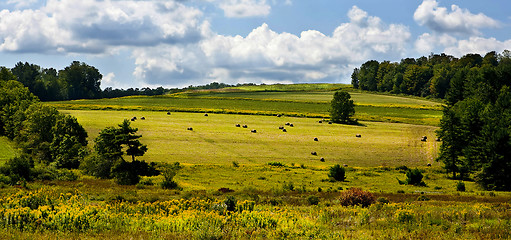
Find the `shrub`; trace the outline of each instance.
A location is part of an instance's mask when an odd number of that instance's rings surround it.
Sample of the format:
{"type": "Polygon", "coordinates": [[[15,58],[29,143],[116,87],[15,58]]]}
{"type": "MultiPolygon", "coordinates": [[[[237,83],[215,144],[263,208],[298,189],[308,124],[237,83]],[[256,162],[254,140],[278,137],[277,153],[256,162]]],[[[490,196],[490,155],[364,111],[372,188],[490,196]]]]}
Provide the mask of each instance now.
{"type": "Polygon", "coordinates": [[[409,168],[407,166],[401,165],[403,166],[399,166],[394,169],[400,171],[402,172],[406,172],[409,168]]]}
{"type": "Polygon", "coordinates": [[[417,201],[429,201],[430,199],[430,198],[424,195],[420,195],[417,199],[417,201]]]}
{"type": "Polygon", "coordinates": [[[173,179],[177,173],[177,171],[181,168],[179,162],[174,162],[176,163],[162,165],[162,169],[160,171],[164,178],[163,182],[161,183],[161,187],[164,189],[179,189],[178,185],[173,179]]]}
{"type": "Polygon", "coordinates": [[[17,156],[7,161],[2,169],[2,173],[10,177],[12,182],[20,181],[25,180],[29,181],[32,179],[34,163],[32,159],[28,156],[27,155],[23,155],[21,156],[17,156]]]}
{"type": "Polygon", "coordinates": [[[390,202],[387,198],[383,197],[381,197],[377,199],[377,202],[384,204],[388,204],[390,202]]]}
{"type": "Polygon", "coordinates": [[[228,196],[224,202],[226,206],[226,209],[229,211],[234,211],[236,210],[236,206],[237,202],[234,196],[228,196]]]}
{"type": "Polygon", "coordinates": [[[414,169],[408,169],[408,171],[406,173],[407,179],[406,181],[408,185],[423,186],[427,185],[422,181],[423,177],[423,176],[420,170],[416,168],[414,169]]]}
{"type": "Polygon", "coordinates": [[[239,163],[236,161],[232,161],[232,163],[233,167],[238,168],[239,167],[239,163]]]}
{"type": "Polygon", "coordinates": [[[456,186],[457,191],[461,191],[464,192],[466,190],[464,182],[460,181],[459,181],[456,186]]]}
{"type": "Polygon", "coordinates": [[[114,165],[115,161],[113,159],[104,157],[98,154],[91,154],[83,160],[81,164],[80,163],[80,168],[85,174],[97,177],[98,178],[104,179],[108,179],[112,177],[111,170],[114,165]]]}
{"type": "Polygon", "coordinates": [[[340,202],[342,206],[354,206],[359,205],[363,207],[367,207],[375,202],[375,198],[373,194],[367,191],[364,191],[358,188],[349,188],[351,189],[345,191],[341,193],[340,202]]]}
{"type": "Polygon", "coordinates": [[[344,167],[342,167],[338,164],[337,164],[330,168],[328,177],[335,179],[337,181],[344,181],[346,177],[345,176],[345,171],[344,167]]]}
{"type": "Polygon", "coordinates": [[[317,196],[313,195],[309,196],[308,196],[307,200],[310,205],[318,205],[319,203],[319,198],[317,196]]]}
{"type": "Polygon", "coordinates": [[[123,160],[120,160],[112,169],[112,174],[114,177],[117,184],[122,185],[135,185],[140,181],[140,177],[138,173],[138,169],[137,169],[133,167],[135,166],[130,163],[123,160]]]}
{"type": "Polygon", "coordinates": [[[269,162],[268,165],[273,166],[280,167],[284,167],[285,165],[279,162],[269,162]]]}

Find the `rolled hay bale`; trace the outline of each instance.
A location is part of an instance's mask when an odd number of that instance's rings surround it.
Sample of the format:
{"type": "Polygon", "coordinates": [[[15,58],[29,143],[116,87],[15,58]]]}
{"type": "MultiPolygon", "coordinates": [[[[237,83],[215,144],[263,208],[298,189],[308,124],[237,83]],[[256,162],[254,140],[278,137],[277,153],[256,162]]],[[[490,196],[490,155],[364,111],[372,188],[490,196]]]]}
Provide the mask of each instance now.
{"type": "Polygon", "coordinates": [[[206,113],[203,115],[207,117],[209,115],[206,113]]]}
{"type": "Polygon", "coordinates": [[[145,117],[141,117],[141,120],[145,120],[145,117]]]}
{"type": "Polygon", "coordinates": [[[312,140],[317,141],[318,141],[320,140],[316,137],[312,140]]]}
{"type": "Polygon", "coordinates": [[[254,129],[250,131],[253,133],[257,133],[257,130],[254,129]]]}
{"type": "Polygon", "coordinates": [[[325,160],[322,156],[320,159],[321,162],[325,162],[325,160]]]}
{"type": "Polygon", "coordinates": [[[361,138],[361,134],[356,134],[357,139],[358,138],[361,138]]]}
{"type": "Polygon", "coordinates": [[[193,128],[192,127],[188,127],[187,130],[192,131],[193,131],[193,128]]]}
{"type": "Polygon", "coordinates": [[[242,126],[239,124],[234,125],[237,127],[238,127],[242,126]]]}
{"type": "Polygon", "coordinates": [[[245,128],[249,127],[246,125],[241,126],[244,128],[245,128]]]}
{"type": "Polygon", "coordinates": [[[317,156],[317,152],[311,152],[311,155],[317,156]]]}
{"type": "Polygon", "coordinates": [[[171,113],[169,112],[167,112],[167,115],[171,115],[171,113]]]}
{"type": "Polygon", "coordinates": [[[286,129],[282,129],[283,132],[287,132],[287,130],[286,129]]]}

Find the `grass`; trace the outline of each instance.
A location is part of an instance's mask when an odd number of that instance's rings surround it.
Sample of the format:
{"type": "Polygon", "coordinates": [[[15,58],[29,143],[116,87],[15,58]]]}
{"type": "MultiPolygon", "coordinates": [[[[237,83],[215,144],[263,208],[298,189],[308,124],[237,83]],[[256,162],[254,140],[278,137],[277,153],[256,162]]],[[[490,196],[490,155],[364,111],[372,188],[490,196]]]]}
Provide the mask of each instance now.
{"type": "Polygon", "coordinates": [[[169,116],[164,112],[140,111],[113,111],[68,110],[64,111],[76,117],[89,133],[89,140],[95,139],[100,130],[108,126],[114,126],[134,116],[147,118],[133,122],[132,127],[137,127],[142,135],[142,142],[148,145],[149,150],[144,157],[147,161],[166,162],[178,161],[187,164],[217,164],[226,165],[236,161],[242,164],[264,164],[273,160],[287,164],[293,163],[325,167],[335,164],[344,164],[360,167],[395,166],[399,165],[416,166],[424,166],[428,163],[433,163],[440,143],[435,141],[421,142],[420,137],[425,135],[434,140],[436,127],[429,126],[375,122],[363,122],[364,126],[318,123],[318,119],[304,118],[245,115],[211,114],[207,117],[199,113],[173,113],[169,116]],[[248,129],[235,127],[235,124],[248,124],[248,129]],[[279,125],[286,127],[287,132],[278,129],[279,125]],[[293,123],[294,127],[285,126],[288,122],[293,123]],[[325,163],[318,160],[322,157],[326,158],[325,163]],[[318,156],[311,155],[312,151],[318,152],[318,156]],[[356,138],[355,134],[361,134],[363,138],[356,138]],[[250,129],[256,129],[257,133],[251,133],[250,129]],[[312,141],[316,136],[320,141],[312,141]],[[193,131],[185,130],[192,126],[193,131]]]}
{"type": "MultiPolygon", "coordinates": [[[[157,111],[195,112],[205,112],[256,115],[271,115],[282,114],[291,116],[325,118],[329,117],[330,101],[333,95],[333,91],[313,92],[294,91],[288,92],[249,92],[199,91],[201,92],[190,92],[161,96],[142,96],[94,100],[81,100],[57,102],[48,103],[60,109],[68,109],[83,110],[87,109],[98,110],[124,110],[157,111]]],[[[416,98],[356,92],[352,92],[356,112],[354,118],[365,121],[394,122],[435,126],[439,124],[442,112],[440,103],[416,98]]]]}
{"type": "Polygon", "coordinates": [[[16,151],[12,142],[6,137],[0,137],[0,164],[15,156],[16,155],[16,151]]]}

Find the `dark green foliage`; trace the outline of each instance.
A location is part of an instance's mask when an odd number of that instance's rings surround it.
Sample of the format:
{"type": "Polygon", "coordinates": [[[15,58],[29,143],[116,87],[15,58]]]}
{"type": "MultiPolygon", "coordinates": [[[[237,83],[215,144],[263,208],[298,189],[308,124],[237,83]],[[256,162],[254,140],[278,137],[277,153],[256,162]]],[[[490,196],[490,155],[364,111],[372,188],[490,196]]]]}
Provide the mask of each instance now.
{"type": "Polygon", "coordinates": [[[459,191],[465,192],[464,191],[466,190],[464,182],[460,181],[459,181],[456,186],[456,190],[459,191]]]}
{"type": "Polygon", "coordinates": [[[350,117],[351,117],[355,114],[354,103],[349,93],[343,90],[335,92],[335,93],[331,102],[330,115],[330,117],[333,122],[340,123],[345,123],[350,121],[350,117]]]}
{"type": "Polygon", "coordinates": [[[134,185],[138,183],[140,179],[140,177],[137,171],[138,170],[134,168],[132,164],[125,161],[121,159],[113,166],[112,170],[112,174],[117,184],[122,185],[134,185]]]}
{"type": "Polygon", "coordinates": [[[236,207],[237,201],[235,197],[233,196],[228,196],[224,202],[224,203],[226,206],[227,211],[236,211],[236,207]]]}
{"type": "Polygon", "coordinates": [[[161,187],[164,189],[175,189],[179,188],[178,185],[173,179],[181,167],[178,161],[173,164],[165,164],[160,167],[160,171],[164,178],[163,182],[161,183],[161,187]]]}
{"type": "Polygon", "coordinates": [[[58,75],[62,82],[65,82],[67,93],[67,99],[78,99],[99,98],[101,93],[100,83],[102,76],[96,68],[83,63],[76,61],[72,61],[71,65],[60,71],[58,75]]]}
{"type": "Polygon", "coordinates": [[[430,198],[424,195],[419,195],[421,196],[417,197],[417,201],[429,201],[430,199],[430,198]]]}
{"type": "Polygon", "coordinates": [[[309,205],[318,205],[320,200],[319,199],[318,197],[314,195],[311,195],[307,197],[307,202],[308,200],[309,205]]]}
{"type": "Polygon", "coordinates": [[[409,169],[406,173],[406,178],[407,176],[406,183],[409,185],[421,186],[425,186],[426,185],[422,179],[423,179],[423,175],[421,171],[419,169],[415,168],[416,169],[409,169]]]}
{"type": "Polygon", "coordinates": [[[87,174],[102,178],[115,178],[117,183],[124,185],[133,185],[138,183],[141,176],[152,176],[160,174],[156,169],[156,163],[149,164],[144,161],[140,161],[136,160],[135,156],[143,156],[147,149],[146,145],[141,144],[138,139],[142,135],[136,135],[138,129],[130,127],[130,121],[126,119],[116,127],[108,127],[102,130],[99,135],[95,140],[95,148],[96,154],[87,159],[80,168],[87,174]],[[125,154],[131,156],[131,161],[127,162],[121,157],[125,154]]]}
{"type": "Polygon", "coordinates": [[[351,188],[347,190],[342,192],[339,201],[340,199],[340,204],[343,206],[356,206],[358,205],[362,207],[367,207],[374,203],[375,202],[375,198],[373,194],[367,191],[364,191],[358,188],[351,188]]]}
{"type": "Polygon", "coordinates": [[[333,166],[329,169],[329,173],[328,176],[336,181],[344,181],[346,177],[345,174],[345,168],[340,166],[341,165],[337,164],[333,166]]]}
{"type": "Polygon", "coordinates": [[[85,174],[97,177],[97,178],[106,179],[112,178],[111,170],[114,165],[116,160],[112,158],[108,158],[101,155],[96,152],[89,155],[80,163],[80,168],[85,174]]]}
{"type": "Polygon", "coordinates": [[[32,180],[33,176],[33,171],[34,163],[30,156],[23,154],[23,155],[15,157],[7,161],[1,169],[1,173],[5,175],[10,177],[12,184],[14,184],[18,181],[24,181],[24,180],[28,181],[32,180]]]}
{"type": "Polygon", "coordinates": [[[282,163],[278,162],[271,162],[267,163],[268,165],[278,167],[284,167],[286,166],[282,163]]]}

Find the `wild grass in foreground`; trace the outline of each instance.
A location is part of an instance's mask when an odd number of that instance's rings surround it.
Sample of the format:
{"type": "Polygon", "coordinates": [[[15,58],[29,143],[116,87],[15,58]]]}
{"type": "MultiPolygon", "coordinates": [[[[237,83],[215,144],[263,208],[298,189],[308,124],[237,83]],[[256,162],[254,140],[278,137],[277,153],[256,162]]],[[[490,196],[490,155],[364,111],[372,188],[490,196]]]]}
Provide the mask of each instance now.
{"type": "Polygon", "coordinates": [[[292,206],[246,200],[239,201],[234,198],[221,199],[199,198],[149,202],[93,201],[79,192],[61,193],[43,187],[40,191],[30,192],[22,191],[0,198],[0,233],[7,238],[27,238],[39,237],[59,239],[71,238],[119,239],[136,236],[143,239],[151,238],[164,239],[256,239],[264,238],[275,239],[289,238],[296,239],[488,239],[506,239],[511,237],[510,205],[503,203],[499,204],[470,202],[453,204],[449,202],[437,201],[417,201],[401,203],[388,203],[383,199],[367,208],[356,206],[342,207],[337,199],[305,205],[292,206]]]}

